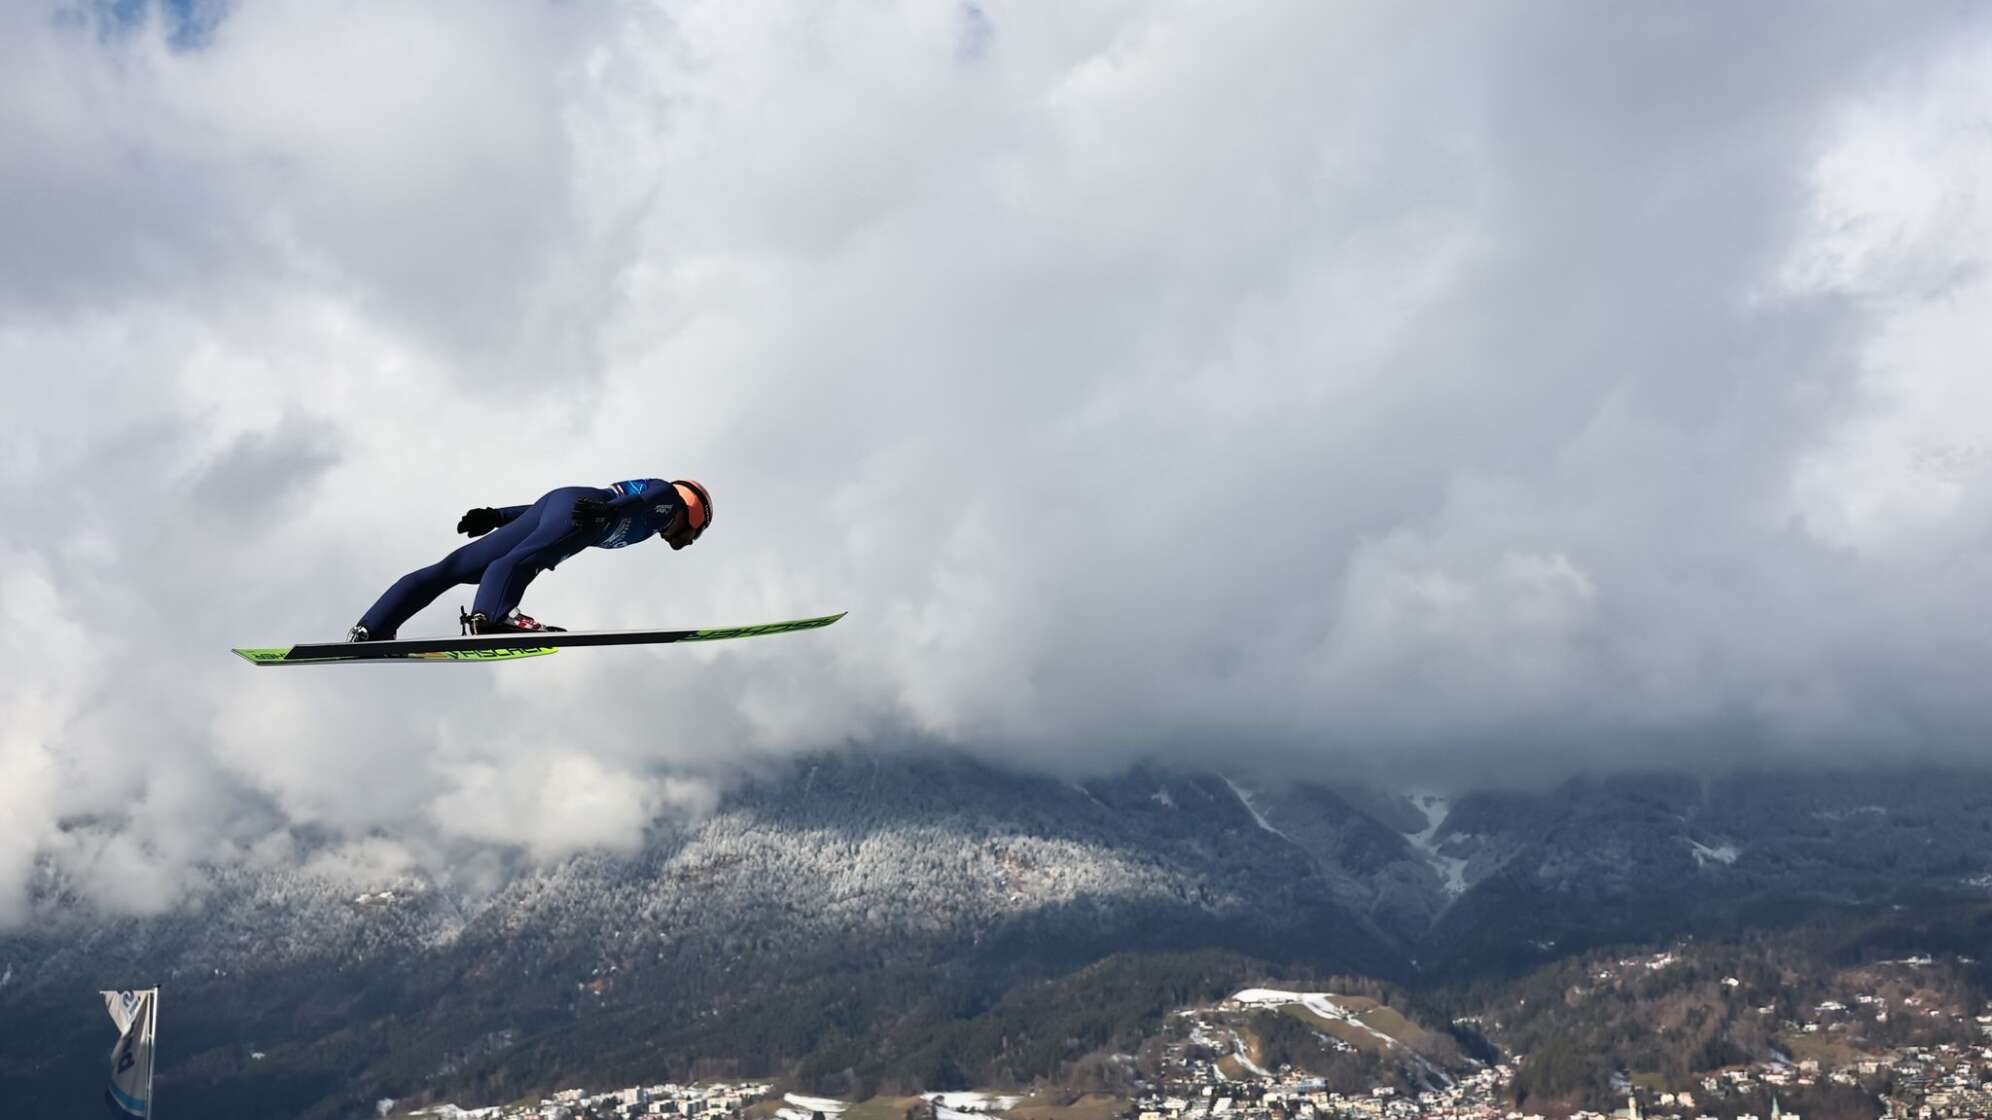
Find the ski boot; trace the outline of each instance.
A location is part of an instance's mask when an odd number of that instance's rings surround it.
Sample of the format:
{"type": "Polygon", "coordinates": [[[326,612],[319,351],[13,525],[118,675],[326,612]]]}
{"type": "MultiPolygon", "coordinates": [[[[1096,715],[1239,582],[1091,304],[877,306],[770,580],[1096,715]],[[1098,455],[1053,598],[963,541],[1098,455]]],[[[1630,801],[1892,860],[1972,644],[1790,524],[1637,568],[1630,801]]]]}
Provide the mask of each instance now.
{"type": "Polygon", "coordinates": [[[565,628],[541,623],[513,608],[504,618],[493,621],[482,612],[460,612],[460,623],[466,635],[547,632],[565,632],[565,628]]]}

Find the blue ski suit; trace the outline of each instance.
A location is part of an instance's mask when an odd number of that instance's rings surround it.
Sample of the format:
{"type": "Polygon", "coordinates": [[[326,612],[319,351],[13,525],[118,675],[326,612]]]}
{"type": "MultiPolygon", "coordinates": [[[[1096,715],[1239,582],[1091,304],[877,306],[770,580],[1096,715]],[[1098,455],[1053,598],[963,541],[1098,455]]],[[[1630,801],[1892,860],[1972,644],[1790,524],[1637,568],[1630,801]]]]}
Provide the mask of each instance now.
{"type": "Polygon", "coordinates": [[[438,562],[403,576],[364,614],[359,623],[376,639],[394,636],[400,625],[453,585],[477,584],[473,609],[496,621],[516,608],[529,584],[542,570],[549,570],[586,547],[621,548],[661,533],[671,525],[683,501],[673,485],[660,479],[625,480],[606,488],[575,486],[552,490],[530,505],[499,509],[500,527],[462,546],[438,562]],[[608,503],[608,517],[576,524],[575,503],[585,497],[608,503]]]}

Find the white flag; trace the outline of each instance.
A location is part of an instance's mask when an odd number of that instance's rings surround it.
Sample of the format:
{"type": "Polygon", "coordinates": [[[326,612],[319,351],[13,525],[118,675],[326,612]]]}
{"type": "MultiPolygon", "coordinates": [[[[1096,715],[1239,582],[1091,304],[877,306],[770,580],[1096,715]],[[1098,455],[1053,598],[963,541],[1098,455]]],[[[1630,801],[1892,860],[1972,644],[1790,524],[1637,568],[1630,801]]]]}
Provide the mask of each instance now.
{"type": "Polygon", "coordinates": [[[113,1069],[105,1099],[119,1115],[144,1119],[151,1117],[153,1065],[158,993],[157,988],[148,990],[100,992],[122,1037],[112,1053],[113,1069]]]}

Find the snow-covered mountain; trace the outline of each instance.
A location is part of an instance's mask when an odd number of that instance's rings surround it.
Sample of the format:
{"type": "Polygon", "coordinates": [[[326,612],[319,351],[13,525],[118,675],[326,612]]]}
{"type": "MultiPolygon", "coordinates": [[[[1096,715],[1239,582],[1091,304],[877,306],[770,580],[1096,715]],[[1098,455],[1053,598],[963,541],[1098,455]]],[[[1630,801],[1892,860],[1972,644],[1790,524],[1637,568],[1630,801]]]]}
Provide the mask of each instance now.
{"type": "Polygon", "coordinates": [[[1607,940],[1638,940],[1788,920],[1814,906],[1882,903],[1927,890],[1984,896],[1992,863],[1992,778],[1971,774],[1755,775],[1704,782],[1677,776],[1620,776],[1539,792],[1408,794],[1145,769],[1082,784],[1006,771],[963,758],[840,754],[801,760],[788,772],[741,788],[696,825],[660,825],[642,852],[515,868],[496,888],[474,892],[408,873],[358,887],[298,863],[213,870],[211,887],[184,911],[150,919],[103,919],[64,901],[60,883],[46,884],[44,918],[0,939],[0,1097],[32,1101],[95,1065],[106,1040],[86,995],[95,988],[159,981],[170,995],[175,1034],[161,1076],[253,1101],[261,1071],[281,1068],[290,1087],[307,1071],[355,1091],[403,1095],[427,1082],[605,1060],[602,1039],[633,1031],[653,1048],[714,1032],[793,1056],[821,1043],[776,1021],[821,1017],[821,1003],[862,975],[945,993],[970,1015],[1009,988],[1124,951],[1226,948],[1271,961],[1398,979],[1520,966],[1607,940]]]}

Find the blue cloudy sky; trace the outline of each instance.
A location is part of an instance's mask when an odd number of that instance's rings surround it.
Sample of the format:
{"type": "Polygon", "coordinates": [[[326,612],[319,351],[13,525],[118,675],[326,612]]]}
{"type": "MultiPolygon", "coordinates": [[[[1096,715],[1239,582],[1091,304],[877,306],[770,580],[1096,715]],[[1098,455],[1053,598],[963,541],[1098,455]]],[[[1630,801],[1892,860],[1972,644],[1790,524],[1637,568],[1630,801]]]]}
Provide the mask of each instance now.
{"type": "MultiPolygon", "coordinates": [[[[204,864],[285,858],[293,828],[346,839],[369,867],[441,866],[480,844],[546,857],[634,843],[654,813],[699,811],[744,766],[842,742],[954,746],[1077,774],[1153,757],[1279,775],[1473,784],[1629,766],[1979,761],[1988,741],[1992,343],[1992,16],[1955,3],[1697,5],[1225,3],[1185,0],[548,3],[271,0],[74,3],[0,5],[0,363],[13,421],[1,446],[0,921],[23,920],[37,875],[64,874],[89,898],[146,910],[199,886],[204,864]],[[835,630],[701,650],[586,651],[500,668],[259,672],[225,649],[339,635],[393,577],[442,553],[464,507],[525,502],[551,486],[654,474],[706,480],[720,517],[698,548],[583,555],[534,586],[527,609],[573,628],[731,624],[850,609],[835,630]]],[[[406,628],[447,632],[456,598],[406,628]]]]}

